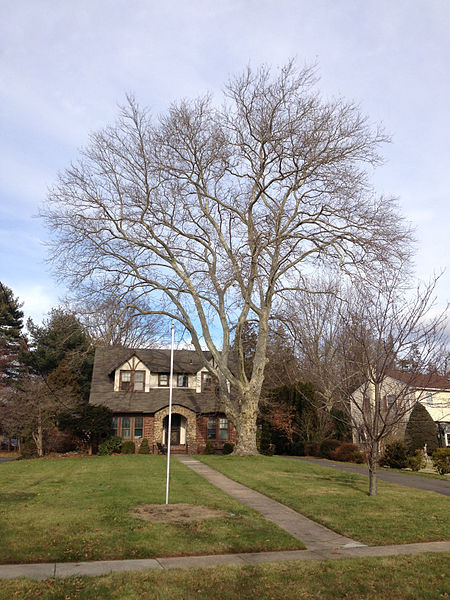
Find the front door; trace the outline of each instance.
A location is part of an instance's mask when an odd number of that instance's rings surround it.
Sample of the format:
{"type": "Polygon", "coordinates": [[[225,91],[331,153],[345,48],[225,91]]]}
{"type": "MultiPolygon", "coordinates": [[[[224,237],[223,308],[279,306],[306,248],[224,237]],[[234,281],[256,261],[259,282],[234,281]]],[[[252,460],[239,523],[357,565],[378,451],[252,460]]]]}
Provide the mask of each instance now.
{"type": "MultiPolygon", "coordinates": [[[[171,445],[180,445],[181,421],[181,415],[177,414],[172,414],[171,425],[171,445]]],[[[169,417],[167,416],[163,420],[164,434],[164,439],[167,440],[168,424],[169,417]]]]}

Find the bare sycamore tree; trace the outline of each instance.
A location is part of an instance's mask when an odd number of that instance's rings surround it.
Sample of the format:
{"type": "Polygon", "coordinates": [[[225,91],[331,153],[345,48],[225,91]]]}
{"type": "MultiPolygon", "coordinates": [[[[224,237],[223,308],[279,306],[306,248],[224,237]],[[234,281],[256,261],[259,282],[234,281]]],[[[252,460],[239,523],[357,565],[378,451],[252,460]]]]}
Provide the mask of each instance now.
{"type": "Polygon", "coordinates": [[[158,329],[158,320],[156,316],[147,314],[149,308],[137,299],[122,293],[119,297],[112,293],[102,294],[100,289],[95,295],[88,294],[84,296],[82,289],[69,302],[70,309],[76,314],[80,322],[86,329],[94,345],[121,346],[132,348],[146,348],[158,346],[161,333],[158,329]]]}
{"type": "Polygon", "coordinates": [[[433,316],[433,298],[437,277],[427,285],[413,290],[404,285],[404,275],[401,270],[388,276],[384,274],[372,283],[360,279],[349,288],[339,287],[335,282],[323,287],[321,294],[297,295],[297,314],[291,322],[292,328],[301,327],[299,348],[300,360],[316,385],[325,404],[336,403],[345,411],[354,431],[354,435],[365,450],[369,472],[369,495],[377,495],[377,469],[382,445],[395,435],[402,436],[411,410],[420,396],[416,389],[419,380],[423,382],[423,374],[444,356],[443,346],[446,320],[445,312],[433,316]],[[408,371],[399,374],[397,370],[401,364],[409,364],[408,371]]]}
{"type": "Polygon", "coordinates": [[[387,137],[362,117],[357,106],[340,100],[324,101],[314,90],[314,69],[297,69],[291,62],[274,75],[268,68],[250,69],[229,81],[225,88],[223,105],[217,106],[209,96],[177,102],[156,121],[130,97],[116,124],[93,134],[78,163],[65,170],[51,191],[43,214],[54,234],[52,259],[60,276],[91,294],[125,291],[149,303],[148,314],[165,315],[187,329],[204,365],[217,380],[221,401],[237,432],[236,453],[256,454],[256,421],[265,365],[270,315],[303,270],[332,262],[349,272],[399,260],[409,235],[401,225],[393,199],[375,197],[368,180],[368,169],[381,162],[378,150],[387,137]],[[257,336],[251,376],[247,376],[241,336],[246,321],[257,321],[257,336]],[[200,351],[206,346],[214,359],[209,363],[200,351]],[[235,349],[238,363],[231,366],[231,350],[235,349]]]}

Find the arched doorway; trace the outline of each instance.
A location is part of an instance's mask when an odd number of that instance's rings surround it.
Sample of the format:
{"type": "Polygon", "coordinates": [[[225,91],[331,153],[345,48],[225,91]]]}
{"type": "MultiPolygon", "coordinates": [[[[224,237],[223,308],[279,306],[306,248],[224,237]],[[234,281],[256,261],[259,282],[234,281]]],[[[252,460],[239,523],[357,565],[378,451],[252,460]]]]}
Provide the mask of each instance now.
{"type": "MultiPolygon", "coordinates": [[[[175,446],[184,445],[186,444],[186,433],[187,419],[182,415],[177,413],[173,413],[171,423],[171,445],[175,446]]],[[[168,415],[163,418],[163,445],[167,445],[168,435],[168,423],[169,417],[168,415]]]]}

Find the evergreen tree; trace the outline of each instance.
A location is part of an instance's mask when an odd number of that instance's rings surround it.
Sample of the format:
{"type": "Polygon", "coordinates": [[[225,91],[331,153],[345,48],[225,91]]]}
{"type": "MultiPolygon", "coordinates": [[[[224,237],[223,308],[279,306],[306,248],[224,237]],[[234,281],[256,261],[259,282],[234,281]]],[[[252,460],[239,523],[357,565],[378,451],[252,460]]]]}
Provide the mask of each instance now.
{"type": "Polygon", "coordinates": [[[101,406],[94,406],[86,403],[82,403],[74,410],[61,413],[59,417],[59,427],[61,430],[68,431],[78,438],[81,443],[87,447],[89,454],[92,454],[93,450],[97,447],[99,442],[110,435],[112,431],[112,419],[113,413],[108,408],[101,406]]]}
{"type": "Polygon", "coordinates": [[[28,366],[29,376],[23,380],[21,393],[16,395],[15,401],[16,407],[23,406],[27,428],[23,437],[32,438],[39,456],[43,455],[45,439],[48,447],[52,449],[59,417],[64,412],[75,412],[83,407],[88,399],[93,361],[93,350],[86,332],[74,315],[61,309],[53,309],[42,326],[35,325],[30,318],[28,322],[28,329],[30,333],[30,347],[23,355],[23,361],[28,366]]]}
{"type": "Polygon", "coordinates": [[[0,282],[0,388],[4,387],[8,387],[16,383],[21,371],[21,367],[19,357],[20,350],[25,345],[25,339],[22,333],[23,323],[23,313],[18,299],[14,297],[12,290],[0,282]]]}
{"type": "Polygon", "coordinates": [[[426,408],[418,401],[412,411],[406,429],[405,440],[408,447],[411,452],[424,448],[425,444],[429,453],[433,452],[438,447],[437,426],[426,408]]]}
{"type": "Polygon", "coordinates": [[[89,396],[90,384],[92,371],[94,350],[84,328],[73,314],[58,308],[51,311],[47,320],[41,326],[35,325],[31,320],[27,321],[31,339],[31,349],[24,358],[34,373],[41,376],[55,387],[67,387],[69,379],[72,387],[86,402],[89,396]]]}

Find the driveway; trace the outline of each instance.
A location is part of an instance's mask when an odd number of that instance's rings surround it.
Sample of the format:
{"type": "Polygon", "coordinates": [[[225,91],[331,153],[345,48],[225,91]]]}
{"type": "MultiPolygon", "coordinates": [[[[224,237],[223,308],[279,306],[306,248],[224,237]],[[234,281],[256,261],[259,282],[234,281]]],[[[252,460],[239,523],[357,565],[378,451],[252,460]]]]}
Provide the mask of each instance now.
{"type": "MultiPolygon", "coordinates": [[[[417,489],[431,491],[445,495],[450,497],[450,482],[442,480],[424,477],[410,474],[391,471],[379,470],[377,475],[380,480],[417,489]]],[[[319,459],[311,457],[285,457],[289,459],[312,463],[320,466],[332,468],[353,473],[362,474],[368,476],[368,468],[365,466],[338,462],[329,460],[319,459]]]]}
{"type": "Polygon", "coordinates": [[[0,462],[6,462],[14,460],[16,460],[17,457],[0,457],[0,462]]]}

